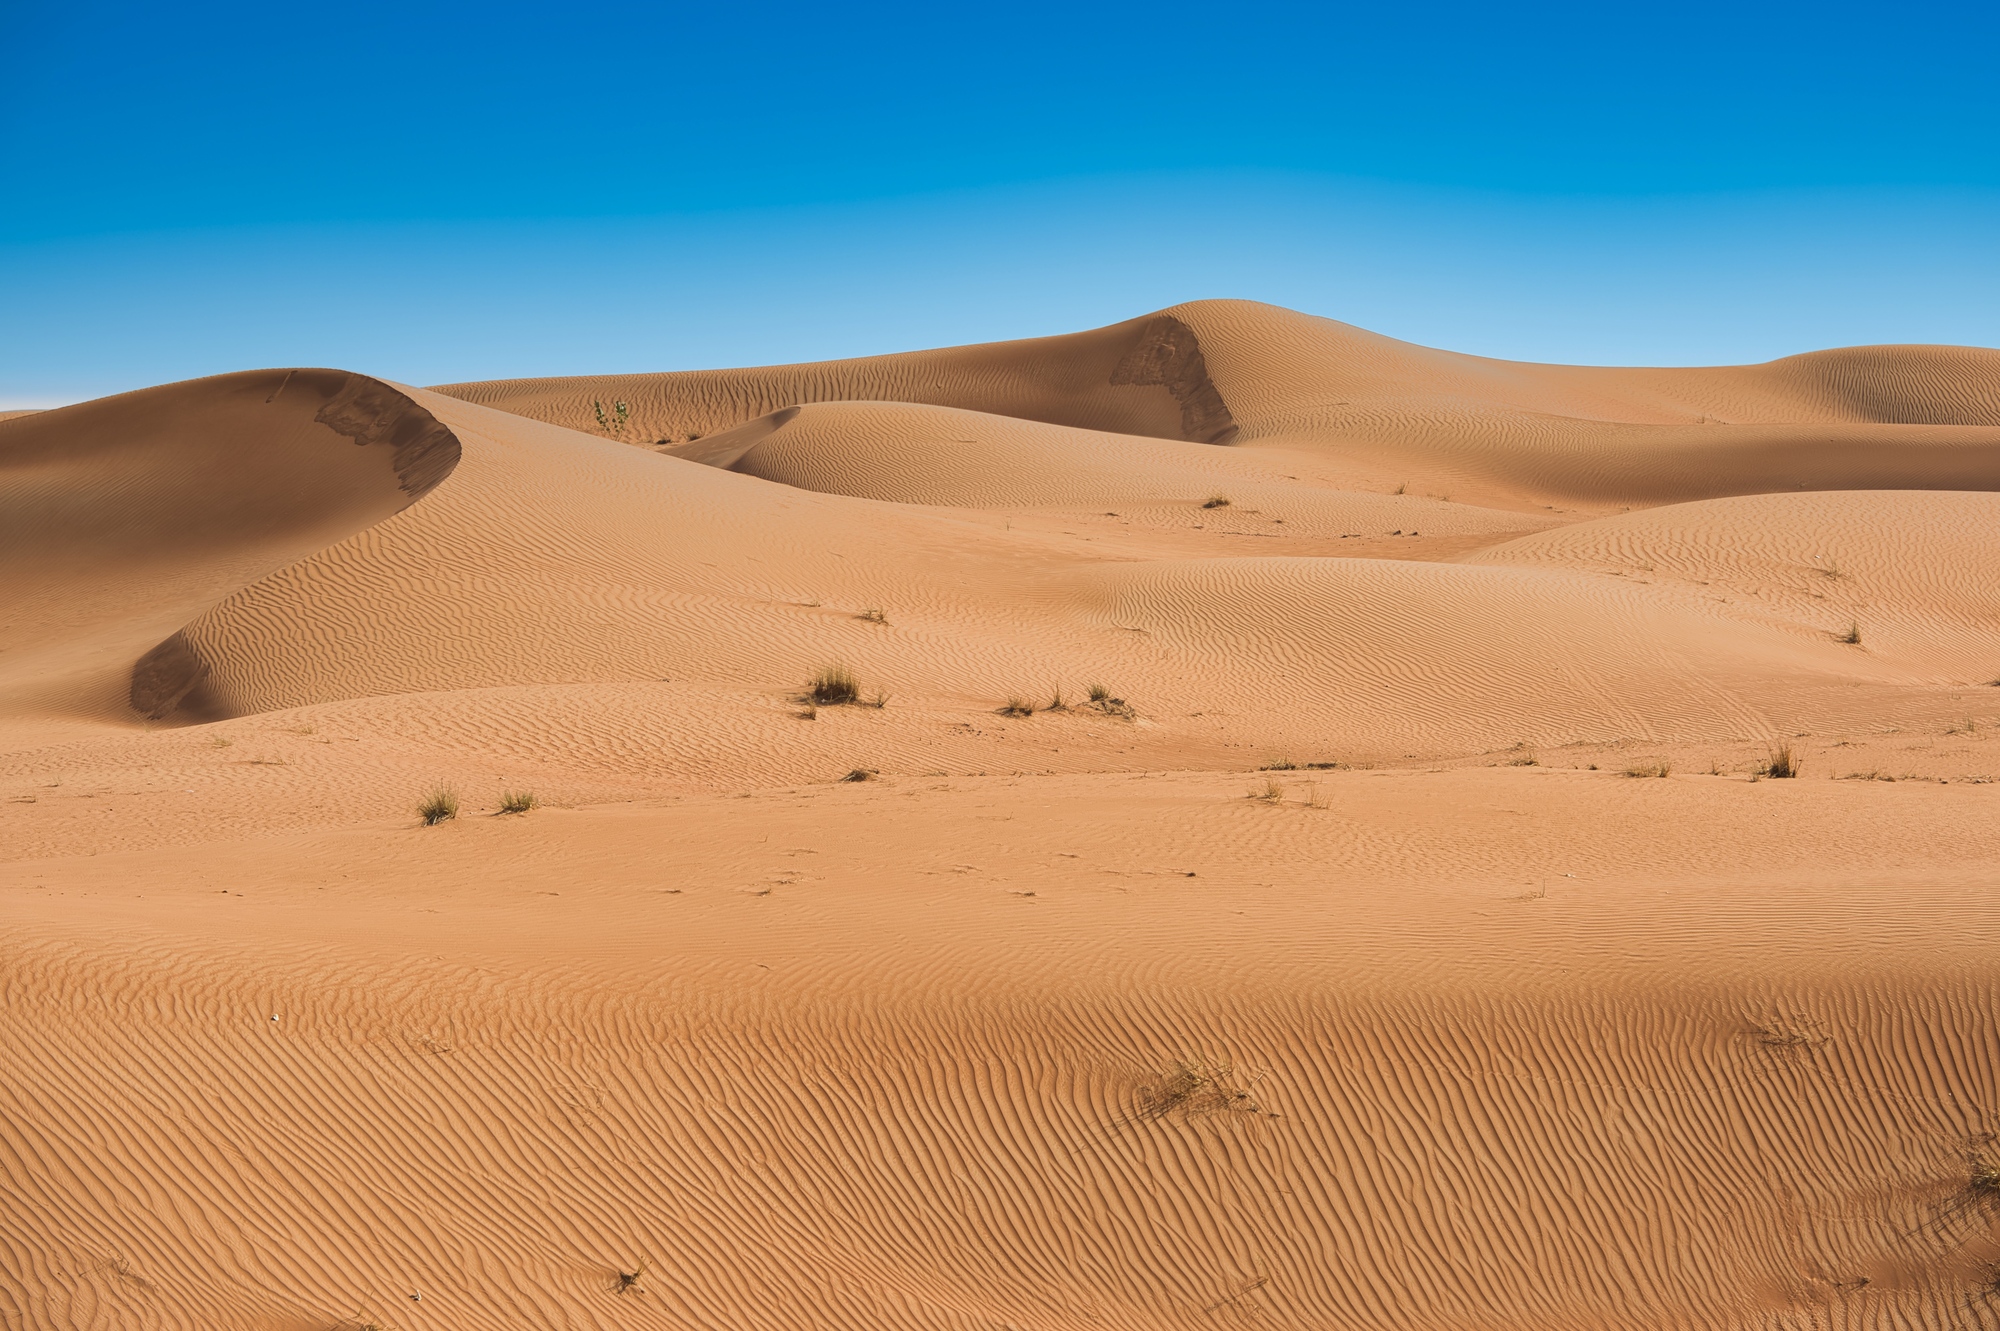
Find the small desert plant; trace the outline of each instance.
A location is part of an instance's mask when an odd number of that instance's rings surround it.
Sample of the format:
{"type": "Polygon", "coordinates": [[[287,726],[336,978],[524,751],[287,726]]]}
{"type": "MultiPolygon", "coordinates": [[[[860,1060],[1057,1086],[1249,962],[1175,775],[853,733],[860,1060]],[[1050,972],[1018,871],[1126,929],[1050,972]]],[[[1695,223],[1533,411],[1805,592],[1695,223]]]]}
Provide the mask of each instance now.
{"type": "Polygon", "coordinates": [[[621,400],[616,400],[612,403],[613,413],[607,416],[603,402],[593,400],[593,410],[599,427],[614,433],[622,433],[629,419],[630,409],[627,403],[621,400]]]}
{"type": "Polygon", "coordinates": [[[1407,490],[1407,483],[1400,483],[1392,493],[1398,496],[1405,495],[1407,490]]]}
{"type": "Polygon", "coordinates": [[[1259,771],[1289,771],[1296,770],[1297,764],[1288,759],[1280,759],[1260,765],[1259,771]]]}
{"type": "Polygon", "coordinates": [[[647,1267],[646,1261],[642,1260],[634,1271],[628,1272],[621,1270],[617,1272],[617,1292],[621,1294],[631,1291],[636,1291],[642,1294],[646,1292],[640,1283],[646,1273],[647,1267]]]}
{"type": "Polygon", "coordinates": [[[1088,686],[1089,705],[1105,715],[1128,719],[1133,719],[1136,714],[1134,709],[1121,698],[1114,696],[1107,687],[1100,683],[1093,683],[1088,686]]]}
{"type": "Polygon", "coordinates": [[[1189,1117],[1224,1112],[1262,1114],[1266,1112],[1253,1096],[1255,1086],[1264,1074],[1260,1073],[1244,1082],[1230,1063],[1211,1063],[1204,1060],[1176,1060],[1155,1086],[1147,1088],[1140,1097],[1138,1118],[1155,1119],[1176,1113],[1189,1117]]]}
{"type": "Polygon", "coordinates": [[[818,709],[816,704],[808,701],[798,715],[800,719],[817,720],[818,716],[818,709]]]}
{"type": "Polygon", "coordinates": [[[1820,1035],[1809,1021],[1792,1017],[1777,1017],[1765,1022],[1750,1023],[1749,1032],[1761,1047],[1786,1052],[1813,1049],[1827,1043],[1827,1037],[1820,1035]]]}
{"type": "Polygon", "coordinates": [[[1505,765],[1518,767],[1525,766],[1535,766],[1539,765],[1537,757],[1532,753],[1517,755],[1509,759],[1505,765]]]}
{"type": "Polygon", "coordinates": [[[1211,510],[1231,506],[1231,500],[1225,495],[1217,493],[1210,496],[1202,505],[1203,509],[1211,510]]]}
{"type": "Polygon", "coordinates": [[[879,625],[887,625],[886,613],[880,607],[869,607],[856,617],[867,622],[879,625]]]}
{"type": "Polygon", "coordinates": [[[460,800],[455,792],[446,787],[437,787],[430,792],[419,806],[418,811],[425,826],[433,826],[456,818],[460,810],[460,800]]]}
{"type": "Polygon", "coordinates": [[[539,806],[538,797],[531,791],[521,790],[511,790],[503,793],[498,813],[504,815],[525,813],[539,806]]]}
{"type": "Polygon", "coordinates": [[[228,738],[218,735],[211,738],[210,742],[213,747],[220,748],[230,747],[233,741],[228,738]]]}
{"type": "Polygon", "coordinates": [[[1036,709],[1032,702],[1017,694],[1009,696],[1003,705],[997,711],[999,715],[1017,717],[1027,717],[1032,715],[1036,709]]]}
{"type": "Polygon", "coordinates": [[[1850,625],[1846,632],[1838,636],[1837,640],[1843,644],[1852,645],[1859,645],[1862,641],[1862,634],[1857,621],[1851,620],[1850,625]]]}
{"type": "Polygon", "coordinates": [[[859,684],[853,673],[845,665],[835,664],[821,669],[808,684],[807,700],[816,705],[840,705],[857,703],[860,699],[859,684]]]}
{"type": "Polygon", "coordinates": [[[877,710],[885,709],[888,696],[886,692],[878,690],[868,701],[866,705],[877,710]]]}
{"type": "Polygon", "coordinates": [[[1051,700],[1042,710],[1049,712],[1065,712],[1069,710],[1067,703],[1061,688],[1058,686],[1052,690],[1051,700]]]}
{"type": "Polygon", "coordinates": [[[1775,779],[1789,779],[1798,777],[1801,764],[1791,745],[1784,744],[1773,750],[1763,770],[1763,776],[1775,779]]]}
{"type": "Polygon", "coordinates": [[[1267,778],[1261,787],[1252,789],[1245,798],[1271,803],[1281,803],[1285,793],[1285,787],[1274,778],[1267,778]]]}
{"type": "Polygon", "coordinates": [[[874,769],[856,768],[850,770],[840,781],[852,783],[871,781],[879,773],[874,769]]]}
{"type": "Polygon", "coordinates": [[[1671,764],[1664,759],[1655,762],[1638,764],[1625,768],[1624,776],[1635,778],[1665,778],[1671,774],[1671,764]]]}

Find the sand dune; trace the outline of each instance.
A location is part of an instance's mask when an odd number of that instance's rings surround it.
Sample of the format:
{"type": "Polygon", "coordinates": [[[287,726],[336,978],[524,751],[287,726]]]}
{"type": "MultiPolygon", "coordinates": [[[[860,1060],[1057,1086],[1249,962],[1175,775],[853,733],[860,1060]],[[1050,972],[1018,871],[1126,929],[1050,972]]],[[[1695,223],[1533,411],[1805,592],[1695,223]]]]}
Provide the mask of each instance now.
{"type": "Polygon", "coordinates": [[[2000,351],[1858,347],[1744,367],[1622,370],[1485,361],[1250,302],[1197,302],[1083,334],[815,365],[412,388],[335,370],[248,371],[0,421],[0,1049],[0,1325],[27,1327],[1756,1327],[2000,1327],[1995,873],[2000,716],[2000,351]],[[435,787],[462,797],[457,819],[423,827],[414,808],[435,787]],[[837,665],[860,696],[811,700],[808,681],[837,665]]]}
{"type": "Polygon", "coordinates": [[[796,405],[840,400],[916,402],[1129,434],[1331,454],[1385,489],[1399,484],[1491,504],[1646,504],[1794,489],[2000,489],[2000,350],[1942,347],[1857,348],[1789,358],[1763,366],[1668,370],[1570,367],[1503,362],[1414,346],[1335,322],[1249,302],[1209,300],[1084,335],[785,369],[452,385],[438,391],[629,442],[675,447],[796,405]],[[1194,357],[1232,427],[1224,433],[1162,414],[1169,393],[1149,380],[1188,378],[1194,357]],[[1185,369],[1120,377],[1113,353],[1157,361],[1162,342],[1185,369]],[[632,408],[628,425],[614,416],[620,400],[632,408]],[[601,426],[593,405],[613,414],[601,426]]]}
{"type": "Polygon", "coordinates": [[[800,366],[671,375],[602,376],[451,385],[437,389],[441,393],[572,428],[615,435],[629,442],[682,443],[799,404],[847,400],[902,401],[956,407],[1082,428],[1215,443],[1233,438],[1234,420],[1210,378],[1200,344],[1172,310],[1091,332],[1015,342],[800,366]],[[628,406],[630,418],[620,418],[618,403],[628,406]]]}
{"type": "Polygon", "coordinates": [[[0,561],[7,580],[0,705],[61,706],[161,714],[183,703],[195,683],[177,646],[150,658],[141,655],[228,594],[326,545],[365,529],[407,506],[448,475],[457,455],[456,441],[405,395],[377,381],[336,371],[258,371],[148,390],[18,419],[0,433],[0,561]]]}

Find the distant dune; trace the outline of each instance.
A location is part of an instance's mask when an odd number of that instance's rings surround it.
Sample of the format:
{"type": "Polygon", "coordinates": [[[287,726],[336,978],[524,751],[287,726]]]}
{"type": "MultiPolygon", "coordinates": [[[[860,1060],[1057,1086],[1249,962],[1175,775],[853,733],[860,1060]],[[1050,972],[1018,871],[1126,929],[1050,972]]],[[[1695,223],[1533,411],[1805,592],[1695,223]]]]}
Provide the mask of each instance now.
{"type": "Polygon", "coordinates": [[[800,366],[411,387],[327,368],[254,370],[0,419],[0,893],[6,904],[0,1129],[0,1324],[26,1327],[1756,1327],[2000,1327],[2000,918],[2000,350],[1864,347],[1707,370],[1513,364],[1428,349],[1267,305],[1213,300],[1070,336],[800,366]],[[440,788],[462,798],[458,818],[422,827],[417,802],[440,788]]]}

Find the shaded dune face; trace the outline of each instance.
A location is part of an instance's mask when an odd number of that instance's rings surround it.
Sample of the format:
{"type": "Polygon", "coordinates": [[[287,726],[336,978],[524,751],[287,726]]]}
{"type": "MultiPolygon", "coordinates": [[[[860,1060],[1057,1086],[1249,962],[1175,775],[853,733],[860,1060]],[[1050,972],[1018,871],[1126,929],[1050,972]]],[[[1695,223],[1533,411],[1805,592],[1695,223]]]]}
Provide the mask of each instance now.
{"type": "Polygon", "coordinates": [[[1235,436],[1235,422],[1209,371],[1198,337],[1170,311],[1089,332],[1011,342],[794,366],[672,374],[556,378],[447,385],[433,391],[571,428],[643,444],[678,446],[800,404],[853,400],[924,403],[1095,430],[1223,444],[1235,436]],[[616,411],[620,401],[629,409],[623,420],[616,411]]]}
{"type": "Polygon", "coordinates": [[[251,371],[152,389],[21,418],[0,426],[0,591],[4,598],[0,698],[105,713],[124,703],[146,717],[203,712],[199,689],[206,668],[177,630],[201,612],[284,565],[369,527],[421,498],[448,476],[458,457],[457,440],[398,389],[342,370],[251,371]]]}
{"type": "Polygon", "coordinates": [[[1491,360],[1417,346],[1336,322],[1250,302],[1204,300],[1091,333],[803,366],[447,385],[435,391],[596,435],[731,467],[757,438],[784,428],[791,408],[847,401],[924,405],[1145,438],[1309,449],[1432,493],[1478,489],[1485,497],[1524,506],[1556,502],[1658,504],[1739,494],[1825,489],[2000,488],[2000,352],[1975,347],[1870,347],[1811,353],[1756,366],[1677,369],[1577,367],[1491,360]]]}

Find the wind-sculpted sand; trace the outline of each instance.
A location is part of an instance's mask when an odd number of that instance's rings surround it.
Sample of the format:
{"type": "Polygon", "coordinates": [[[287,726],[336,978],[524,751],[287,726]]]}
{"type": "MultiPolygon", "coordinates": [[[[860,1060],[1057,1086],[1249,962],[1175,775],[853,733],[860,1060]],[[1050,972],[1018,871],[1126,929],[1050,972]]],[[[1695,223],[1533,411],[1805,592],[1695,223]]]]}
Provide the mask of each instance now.
{"type": "Polygon", "coordinates": [[[0,1324],[9,1328],[1012,1327],[2000,1328],[2000,435],[2000,351],[1925,346],[1831,350],[1745,368],[1647,370],[1521,365],[1433,351],[1268,306],[1204,301],[1084,334],[820,365],[411,388],[333,369],[256,370],[0,420],[0,1324]],[[458,816],[426,827],[417,805],[436,789],[458,796],[458,816]]]}

